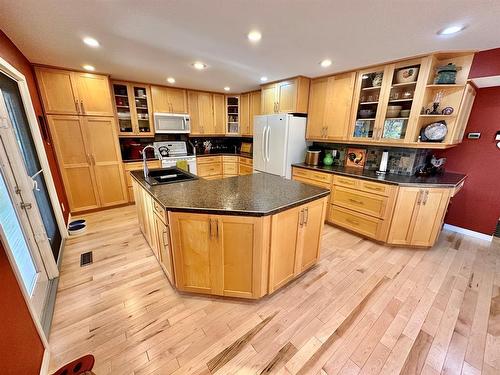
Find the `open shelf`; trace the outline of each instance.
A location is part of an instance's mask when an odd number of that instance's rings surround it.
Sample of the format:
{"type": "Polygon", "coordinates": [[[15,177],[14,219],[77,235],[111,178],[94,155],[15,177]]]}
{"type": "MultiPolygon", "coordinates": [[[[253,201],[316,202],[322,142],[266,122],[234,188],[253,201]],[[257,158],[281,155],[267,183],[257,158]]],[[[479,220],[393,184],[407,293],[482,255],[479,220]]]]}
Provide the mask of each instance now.
{"type": "Polygon", "coordinates": [[[382,87],[380,86],[370,86],[372,87],[367,87],[360,89],[364,91],[367,90],[372,90],[379,89],[382,87]]]}
{"type": "Polygon", "coordinates": [[[465,85],[457,84],[429,84],[425,87],[430,88],[451,88],[462,89],[466,86],[465,85]]]}
{"type": "Polygon", "coordinates": [[[408,86],[416,85],[417,82],[415,81],[411,82],[399,83],[394,83],[391,87],[393,88],[408,86]]]}
{"type": "Polygon", "coordinates": [[[404,102],[413,101],[413,98],[409,98],[405,99],[391,99],[389,100],[390,104],[392,102],[404,102]]]}

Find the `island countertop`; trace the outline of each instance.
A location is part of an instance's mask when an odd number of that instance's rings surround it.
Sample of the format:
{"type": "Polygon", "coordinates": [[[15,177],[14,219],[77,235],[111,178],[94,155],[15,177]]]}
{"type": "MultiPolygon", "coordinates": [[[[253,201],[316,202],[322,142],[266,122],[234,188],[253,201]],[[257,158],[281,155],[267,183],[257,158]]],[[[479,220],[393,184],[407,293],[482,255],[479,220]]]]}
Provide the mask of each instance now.
{"type": "Polygon", "coordinates": [[[328,196],[329,190],[286,179],[265,173],[259,173],[214,180],[199,179],[176,183],[151,186],[144,180],[142,171],[131,171],[132,177],[160,204],[167,210],[171,211],[231,215],[256,216],[267,216],[328,196]]]}
{"type": "Polygon", "coordinates": [[[384,175],[379,175],[374,171],[361,168],[338,166],[314,166],[303,163],[293,164],[291,165],[295,167],[308,169],[316,171],[329,173],[364,179],[389,184],[403,186],[430,187],[442,187],[444,188],[455,187],[465,180],[467,176],[462,174],[446,172],[442,174],[433,176],[425,176],[403,175],[388,173],[384,175]]]}

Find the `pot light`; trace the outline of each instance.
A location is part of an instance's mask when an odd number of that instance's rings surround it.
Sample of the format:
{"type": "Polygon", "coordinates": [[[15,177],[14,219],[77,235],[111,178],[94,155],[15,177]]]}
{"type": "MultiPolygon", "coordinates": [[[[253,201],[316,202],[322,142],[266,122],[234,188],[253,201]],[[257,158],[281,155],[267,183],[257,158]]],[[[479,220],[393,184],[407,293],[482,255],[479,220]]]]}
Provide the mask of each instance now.
{"type": "Polygon", "coordinates": [[[250,41],[255,43],[261,40],[262,36],[260,32],[256,30],[252,30],[254,31],[250,31],[247,36],[250,41]]]}
{"type": "Polygon", "coordinates": [[[268,79],[268,77],[264,76],[260,78],[261,83],[262,82],[266,82],[268,79]]]}
{"type": "Polygon", "coordinates": [[[208,66],[202,62],[197,61],[192,64],[193,67],[198,70],[202,70],[206,68],[208,66]]]}
{"type": "Polygon", "coordinates": [[[329,59],[325,59],[320,62],[320,65],[325,68],[330,66],[332,63],[333,62],[329,59]]]}
{"type": "Polygon", "coordinates": [[[168,83],[174,84],[176,81],[173,77],[168,77],[167,80],[168,83]]]}
{"type": "Polygon", "coordinates": [[[449,35],[457,33],[465,29],[467,27],[463,25],[453,25],[448,27],[447,27],[437,32],[438,35],[449,35]]]}
{"type": "Polygon", "coordinates": [[[100,43],[95,39],[91,37],[85,37],[84,39],[83,37],[83,42],[87,45],[91,47],[96,48],[100,46],[100,43]]]}
{"type": "Polygon", "coordinates": [[[86,64],[82,66],[83,68],[84,69],[88,71],[95,71],[95,67],[91,65],[86,64]]]}
{"type": "Polygon", "coordinates": [[[230,91],[230,87],[229,86],[225,86],[224,89],[226,91],[230,91]]]}

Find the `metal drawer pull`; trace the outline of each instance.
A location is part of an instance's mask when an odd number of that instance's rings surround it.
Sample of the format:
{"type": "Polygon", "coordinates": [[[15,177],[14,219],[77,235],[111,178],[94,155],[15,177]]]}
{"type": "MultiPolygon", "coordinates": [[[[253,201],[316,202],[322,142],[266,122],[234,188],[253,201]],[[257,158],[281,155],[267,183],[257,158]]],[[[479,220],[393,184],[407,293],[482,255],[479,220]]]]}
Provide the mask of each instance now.
{"type": "Polygon", "coordinates": [[[75,108],[77,113],[80,113],[79,105],[78,104],[78,100],[75,100],[75,108]]]}
{"type": "Polygon", "coordinates": [[[353,203],[361,205],[364,205],[364,202],[357,200],[349,198],[348,200],[353,203]]]}
{"type": "Polygon", "coordinates": [[[419,190],[417,201],[417,203],[419,206],[422,202],[422,200],[423,190],[419,190]]]}
{"type": "Polygon", "coordinates": [[[426,205],[428,198],[429,192],[427,189],[424,194],[424,196],[422,204],[425,205],[426,205]]]}
{"type": "Polygon", "coordinates": [[[305,217],[304,222],[305,225],[307,225],[308,221],[308,208],[307,206],[304,210],[305,217]]]}
{"type": "Polygon", "coordinates": [[[348,218],[345,219],[345,220],[350,223],[354,225],[359,225],[359,222],[355,220],[348,218]]]}
{"type": "Polygon", "coordinates": [[[299,224],[301,228],[304,224],[304,209],[302,209],[299,214],[299,224]]]}
{"type": "Polygon", "coordinates": [[[365,188],[378,191],[382,191],[384,189],[382,188],[377,186],[365,185],[364,186],[365,188]]]}

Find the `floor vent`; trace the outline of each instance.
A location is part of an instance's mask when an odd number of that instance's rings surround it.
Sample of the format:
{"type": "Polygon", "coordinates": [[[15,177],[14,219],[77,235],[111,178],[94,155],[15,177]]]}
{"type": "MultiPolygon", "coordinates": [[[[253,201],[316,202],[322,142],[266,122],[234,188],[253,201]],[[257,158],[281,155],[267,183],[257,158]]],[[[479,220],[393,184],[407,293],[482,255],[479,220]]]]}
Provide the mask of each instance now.
{"type": "Polygon", "coordinates": [[[497,224],[496,229],[494,235],[496,237],[500,238],[500,221],[498,221],[497,224]]]}
{"type": "Polygon", "coordinates": [[[92,264],[93,260],[92,251],[90,251],[81,254],[80,265],[82,267],[87,265],[92,264]]]}

